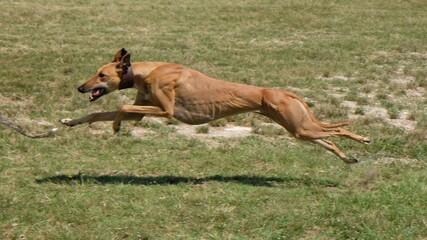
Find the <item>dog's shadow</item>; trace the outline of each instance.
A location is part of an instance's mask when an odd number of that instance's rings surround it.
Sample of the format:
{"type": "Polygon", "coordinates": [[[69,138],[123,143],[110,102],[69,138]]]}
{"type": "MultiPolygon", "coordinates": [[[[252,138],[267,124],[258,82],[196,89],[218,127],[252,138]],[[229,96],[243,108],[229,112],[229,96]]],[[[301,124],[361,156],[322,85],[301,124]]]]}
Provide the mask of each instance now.
{"type": "Polygon", "coordinates": [[[339,183],[328,180],[323,180],[315,179],[305,176],[300,176],[294,177],[290,176],[280,177],[273,177],[255,176],[241,175],[227,176],[217,175],[199,178],[193,177],[172,176],[168,175],[162,176],[149,176],[115,175],[99,175],[101,176],[86,175],[80,173],[76,175],[65,175],[65,174],[37,179],[36,178],[36,183],[41,184],[49,183],[62,184],[97,184],[101,185],[114,184],[137,185],[167,185],[190,184],[197,185],[211,182],[234,183],[256,186],[265,187],[285,186],[286,187],[314,186],[323,187],[337,187],[339,183]]]}

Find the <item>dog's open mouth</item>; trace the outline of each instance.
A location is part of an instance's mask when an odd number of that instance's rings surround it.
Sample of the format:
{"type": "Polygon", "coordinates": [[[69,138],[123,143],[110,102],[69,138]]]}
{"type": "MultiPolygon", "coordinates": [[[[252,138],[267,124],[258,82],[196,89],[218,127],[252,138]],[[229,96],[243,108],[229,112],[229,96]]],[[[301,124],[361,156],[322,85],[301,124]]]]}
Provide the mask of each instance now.
{"type": "Polygon", "coordinates": [[[107,93],[107,92],[106,88],[100,87],[98,88],[96,88],[92,90],[91,95],[89,99],[90,101],[94,101],[96,100],[107,93]]]}

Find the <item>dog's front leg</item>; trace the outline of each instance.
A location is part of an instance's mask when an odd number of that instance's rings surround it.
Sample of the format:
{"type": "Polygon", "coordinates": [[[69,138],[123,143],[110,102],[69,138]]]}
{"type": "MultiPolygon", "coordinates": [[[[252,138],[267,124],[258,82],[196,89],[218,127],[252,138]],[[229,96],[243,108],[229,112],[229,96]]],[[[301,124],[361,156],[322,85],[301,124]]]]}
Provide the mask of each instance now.
{"type": "Polygon", "coordinates": [[[116,118],[117,111],[112,111],[114,112],[105,112],[93,113],[83,117],[75,119],[70,119],[68,118],[58,120],[63,124],[71,127],[74,126],[82,124],[95,122],[100,121],[112,121],[116,118]]]}
{"type": "MultiPolygon", "coordinates": [[[[58,120],[63,124],[71,127],[74,126],[87,123],[91,124],[90,123],[102,121],[111,121],[115,120],[116,117],[118,112],[116,111],[112,111],[114,112],[105,112],[93,113],[83,117],[82,118],[72,119],[66,118],[58,120]]],[[[144,116],[143,114],[128,114],[123,120],[134,120],[138,121],[141,120],[144,116]]]]}
{"type": "Polygon", "coordinates": [[[121,111],[118,111],[116,116],[112,125],[114,133],[116,133],[121,130],[120,129],[121,121],[125,119],[130,115],[134,114],[147,115],[151,115],[155,116],[162,117],[172,118],[173,114],[173,112],[171,108],[170,107],[170,111],[166,111],[156,106],[143,106],[127,105],[123,105],[120,110],[121,111]]]}

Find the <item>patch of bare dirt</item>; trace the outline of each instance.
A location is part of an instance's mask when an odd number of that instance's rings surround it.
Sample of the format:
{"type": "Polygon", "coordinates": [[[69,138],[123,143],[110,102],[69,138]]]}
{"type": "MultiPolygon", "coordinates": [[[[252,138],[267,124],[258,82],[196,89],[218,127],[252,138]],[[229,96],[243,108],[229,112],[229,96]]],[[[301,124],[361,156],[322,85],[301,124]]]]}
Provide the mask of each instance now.
{"type": "MultiPolygon", "coordinates": [[[[390,82],[397,85],[402,89],[404,94],[391,93],[388,100],[401,107],[397,115],[391,116],[388,111],[376,96],[382,88],[378,87],[372,86],[372,91],[368,93],[357,93],[362,98],[368,99],[368,104],[364,105],[358,104],[357,102],[353,101],[344,100],[346,94],[341,94],[348,91],[348,89],[342,89],[334,87],[331,87],[331,95],[336,98],[341,100],[341,105],[348,109],[348,114],[350,119],[367,118],[379,118],[384,120],[388,124],[402,129],[408,132],[412,131],[416,128],[417,124],[412,115],[416,108],[418,103],[426,96],[426,90],[424,87],[408,88],[406,87],[416,79],[411,76],[404,75],[403,67],[399,67],[396,72],[397,76],[394,78],[390,79],[390,82]]],[[[336,78],[331,76],[331,79],[336,79],[341,77],[339,76],[336,78]]]]}
{"type": "Polygon", "coordinates": [[[410,158],[399,158],[387,157],[383,157],[374,161],[373,164],[379,165],[380,164],[389,164],[398,163],[406,165],[414,166],[418,166],[420,167],[425,166],[425,163],[422,162],[416,159],[410,158]]]}
{"type": "Polygon", "coordinates": [[[348,81],[353,80],[353,78],[351,78],[341,75],[335,75],[337,76],[327,77],[323,77],[325,76],[319,77],[316,79],[323,80],[333,80],[348,81]]]}
{"type": "Polygon", "coordinates": [[[18,118],[20,123],[21,123],[25,125],[34,125],[48,127],[53,127],[55,124],[52,123],[42,119],[40,120],[39,118],[38,120],[34,119],[34,120],[27,117],[22,116],[18,118]]]}
{"type": "Polygon", "coordinates": [[[411,98],[420,98],[425,96],[426,94],[426,89],[422,87],[418,87],[414,89],[406,89],[405,92],[406,95],[411,98]]]}
{"type": "MultiPolygon", "coordinates": [[[[165,127],[171,128],[178,134],[184,135],[188,137],[195,137],[203,140],[210,141],[215,138],[242,138],[247,136],[254,135],[253,130],[251,127],[240,126],[229,124],[219,127],[215,127],[209,126],[209,129],[207,133],[199,133],[197,129],[204,125],[189,125],[180,123],[175,125],[167,125],[163,119],[151,117],[146,117],[143,121],[149,121],[162,124],[165,127]]],[[[137,137],[142,137],[146,136],[155,135],[155,131],[149,128],[140,127],[142,128],[135,128],[131,131],[131,135],[137,137]]]]}
{"type": "MultiPolygon", "coordinates": [[[[410,74],[418,68],[424,68],[426,64],[417,65],[415,58],[427,60],[427,53],[421,53],[415,52],[404,55],[391,52],[378,51],[367,57],[368,60],[373,62],[373,64],[382,69],[385,66],[379,65],[375,62],[385,62],[384,59],[392,59],[401,58],[394,70],[390,73],[389,82],[375,82],[370,82],[369,91],[365,92],[357,92],[358,96],[362,99],[367,99],[368,104],[359,104],[354,101],[349,101],[345,100],[345,95],[350,89],[337,87],[331,85],[329,94],[341,101],[341,105],[347,108],[350,119],[365,118],[378,118],[383,119],[385,123],[402,129],[408,132],[413,131],[417,126],[414,116],[420,108],[419,103],[423,101],[427,94],[426,88],[421,86],[416,86],[416,78],[410,74]],[[397,112],[390,113],[384,106],[384,102],[390,103],[392,112],[399,108],[397,112]],[[386,93],[386,99],[379,100],[377,96],[385,95],[386,93]],[[388,86],[382,86],[386,83],[388,86]]],[[[321,77],[317,78],[325,81],[332,80],[350,81],[354,79],[340,75],[335,76],[321,77]]],[[[425,108],[420,110],[425,111],[425,108]]]]}
{"type": "Polygon", "coordinates": [[[250,127],[237,126],[235,125],[227,124],[226,126],[222,127],[209,127],[209,132],[207,133],[197,133],[197,128],[201,126],[185,125],[178,125],[172,126],[176,129],[177,133],[182,134],[187,136],[206,137],[211,137],[234,138],[245,137],[251,135],[252,135],[252,128],[250,127]]]}
{"type": "Polygon", "coordinates": [[[266,40],[262,39],[254,39],[256,38],[249,40],[249,43],[253,45],[262,47],[273,46],[286,46],[299,45],[303,44],[303,41],[300,39],[270,39],[266,40]]]}
{"type": "Polygon", "coordinates": [[[149,135],[154,135],[155,133],[156,132],[148,128],[133,128],[131,131],[131,135],[135,137],[141,137],[149,135]]]}
{"type": "Polygon", "coordinates": [[[20,107],[27,106],[29,103],[30,105],[30,100],[26,99],[15,99],[8,97],[4,96],[0,94],[0,105],[5,106],[7,106],[11,108],[14,107],[20,107]]]}
{"type": "Polygon", "coordinates": [[[415,120],[410,120],[410,112],[405,109],[400,112],[397,118],[391,119],[387,109],[380,106],[359,106],[356,102],[352,101],[344,101],[340,104],[345,107],[349,110],[349,119],[367,118],[365,117],[383,119],[386,123],[396,127],[401,128],[408,132],[414,130],[417,124],[415,120]],[[357,108],[363,109],[363,114],[355,114],[357,108]]]}

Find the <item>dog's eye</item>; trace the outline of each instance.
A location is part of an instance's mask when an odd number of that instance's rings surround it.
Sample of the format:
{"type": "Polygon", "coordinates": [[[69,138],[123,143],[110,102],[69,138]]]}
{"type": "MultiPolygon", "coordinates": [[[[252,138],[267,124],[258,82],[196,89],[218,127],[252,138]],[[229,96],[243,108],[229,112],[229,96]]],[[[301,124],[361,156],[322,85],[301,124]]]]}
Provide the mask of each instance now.
{"type": "Polygon", "coordinates": [[[101,73],[99,73],[99,77],[101,78],[105,77],[105,74],[101,73]]]}

